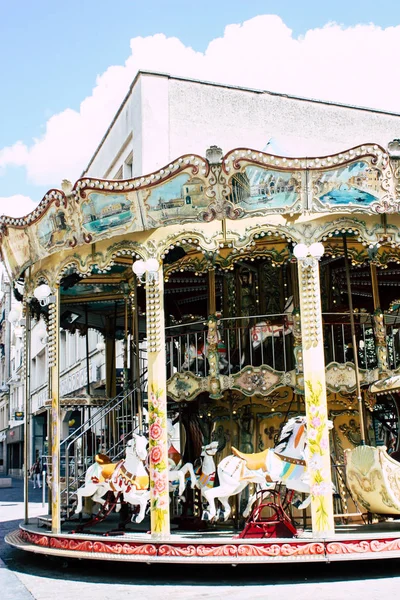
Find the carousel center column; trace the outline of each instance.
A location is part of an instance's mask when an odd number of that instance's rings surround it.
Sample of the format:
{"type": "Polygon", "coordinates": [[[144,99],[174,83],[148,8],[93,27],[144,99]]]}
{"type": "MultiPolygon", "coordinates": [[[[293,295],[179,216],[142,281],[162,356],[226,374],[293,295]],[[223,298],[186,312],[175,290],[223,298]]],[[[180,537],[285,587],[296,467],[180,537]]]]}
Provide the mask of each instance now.
{"type": "Polygon", "coordinates": [[[298,262],[301,325],[303,340],[303,363],[305,400],[307,423],[307,453],[306,458],[310,482],[312,523],[313,537],[322,538],[334,533],[333,503],[330,453],[329,444],[329,429],[328,425],[324,354],[319,273],[319,260],[325,251],[322,243],[316,243],[308,247],[304,244],[297,244],[293,250],[298,262]]]}
{"type": "Polygon", "coordinates": [[[150,505],[151,531],[152,537],[159,539],[170,535],[169,497],[167,425],[166,365],[164,302],[164,281],[162,264],[155,258],[151,258],[144,262],[139,260],[134,263],[133,269],[139,278],[145,277],[146,291],[146,321],[148,364],[148,397],[149,431],[150,505]]]}

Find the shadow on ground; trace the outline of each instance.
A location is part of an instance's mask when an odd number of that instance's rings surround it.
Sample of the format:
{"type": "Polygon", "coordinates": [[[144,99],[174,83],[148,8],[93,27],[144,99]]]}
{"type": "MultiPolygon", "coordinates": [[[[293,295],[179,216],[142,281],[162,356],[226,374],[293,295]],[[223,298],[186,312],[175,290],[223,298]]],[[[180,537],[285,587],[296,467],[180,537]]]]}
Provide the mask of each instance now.
{"type": "MultiPolygon", "coordinates": [[[[109,584],[155,585],[160,586],[167,585],[216,586],[238,586],[314,583],[340,581],[357,581],[400,577],[400,559],[368,561],[354,561],[330,563],[314,563],[263,565],[239,564],[236,568],[229,565],[186,565],[182,566],[167,564],[148,565],[144,563],[115,562],[55,558],[21,551],[8,546],[4,541],[5,534],[18,528],[19,520],[0,522],[0,556],[11,571],[37,576],[46,579],[109,584]]],[[[22,482],[17,482],[14,489],[8,490],[7,494],[0,494],[0,511],[3,500],[7,502],[21,501],[22,482]]],[[[30,490],[30,499],[36,502],[40,501],[40,490],[30,490]]]]}

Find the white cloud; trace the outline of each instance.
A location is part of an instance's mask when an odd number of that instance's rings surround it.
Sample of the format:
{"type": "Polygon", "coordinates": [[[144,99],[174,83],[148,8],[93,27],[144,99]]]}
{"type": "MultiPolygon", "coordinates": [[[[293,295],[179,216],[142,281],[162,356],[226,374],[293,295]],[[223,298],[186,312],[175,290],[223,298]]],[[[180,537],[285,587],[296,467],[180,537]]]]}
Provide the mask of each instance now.
{"type": "Polygon", "coordinates": [[[75,180],[86,165],[124,97],[138,69],[154,70],[182,76],[352,104],[373,107],[391,111],[399,111],[398,95],[399,65],[391,58],[397,55],[400,26],[382,29],[371,24],[345,28],[334,23],[309,31],[299,38],[294,38],[291,31],[277,15],[256,16],[241,24],[233,24],[226,27],[223,37],[212,40],[204,53],[196,52],[176,38],[168,38],[162,34],[146,37],[138,37],[131,40],[131,55],[123,66],[110,66],[97,80],[91,96],[84,99],[78,111],[67,109],[47,120],[45,134],[28,148],[20,142],[0,151],[0,172],[8,165],[25,165],[29,180],[37,185],[58,186],[63,178],[75,180]]]}
{"type": "Polygon", "coordinates": [[[25,216],[31,212],[35,209],[38,203],[38,202],[33,201],[30,197],[19,194],[8,197],[0,197],[0,215],[5,215],[14,217],[18,217],[25,216]]]}
{"type": "Polygon", "coordinates": [[[5,147],[0,150],[0,173],[8,166],[22,166],[26,165],[28,158],[28,150],[27,146],[20,141],[19,141],[12,145],[13,146],[5,147]]]}

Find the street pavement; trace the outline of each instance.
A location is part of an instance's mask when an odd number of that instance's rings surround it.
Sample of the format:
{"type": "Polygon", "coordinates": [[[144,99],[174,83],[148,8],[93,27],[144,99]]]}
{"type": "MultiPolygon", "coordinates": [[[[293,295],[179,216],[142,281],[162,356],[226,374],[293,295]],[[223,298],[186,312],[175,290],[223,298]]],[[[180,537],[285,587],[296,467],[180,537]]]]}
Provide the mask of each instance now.
{"type": "MultiPolygon", "coordinates": [[[[295,600],[349,600],[380,600],[387,597],[397,597],[400,586],[400,560],[355,561],[329,564],[239,565],[235,568],[231,566],[189,566],[153,565],[96,561],[63,560],[19,551],[4,544],[4,534],[15,529],[23,517],[23,492],[22,481],[13,479],[13,488],[0,490],[0,558],[0,600],[115,600],[120,597],[144,600],[225,600],[280,600],[291,597],[295,600]]],[[[46,513],[41,504],[41,490],[33,490],[30,482],[30,516],[46,513]]]]}

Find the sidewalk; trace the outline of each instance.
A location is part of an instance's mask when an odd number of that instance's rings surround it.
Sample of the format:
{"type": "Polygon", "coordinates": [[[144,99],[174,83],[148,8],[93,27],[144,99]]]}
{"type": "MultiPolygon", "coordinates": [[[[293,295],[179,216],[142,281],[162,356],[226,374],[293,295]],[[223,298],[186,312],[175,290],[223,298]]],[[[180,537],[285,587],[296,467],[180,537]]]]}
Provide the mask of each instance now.
{"type": "Polygon", "coordinates": [[[0,558],[0,582],[1,596],[2,600],[31,600],[34,598],[16,575],[10,571],[0,558]]]}
{"type": "MultiPolygon", "coordinates": [[[[0,488],[0,523],[24,518],[24,497],[23,480],[12,478],[12,488],[0,488]]],[[[33,489],[33,482],[29,481],[29,489],[28,493],[29,507],[29,517],[35,517],[41,514],[47,514],[47,503],[42,507],[42,489],[33,489]]],[[[46,491],[46,502],[47,500],[47,489],[46,491]]]]}
{"type": "MultiPolygon", "coordinates": [[[[24,519],[24,503],[23,498],[24,494],[23,485],[23,480],[12,478],[12,488],[0,488],[0,580],[1,600],[32,600],[33,597],[16,574],[9,570],[2,559],[6,557],[8,548],[4,541],[4,537],[8,532],[18,528],[18,523],[24,519]]],[[[47,513],[47,504],[42,508],[42,489],[33,489],[33,482],[30,481],[28,494],[29,504],[29,517],[34,517],[42,514],[47,513]]]]}

